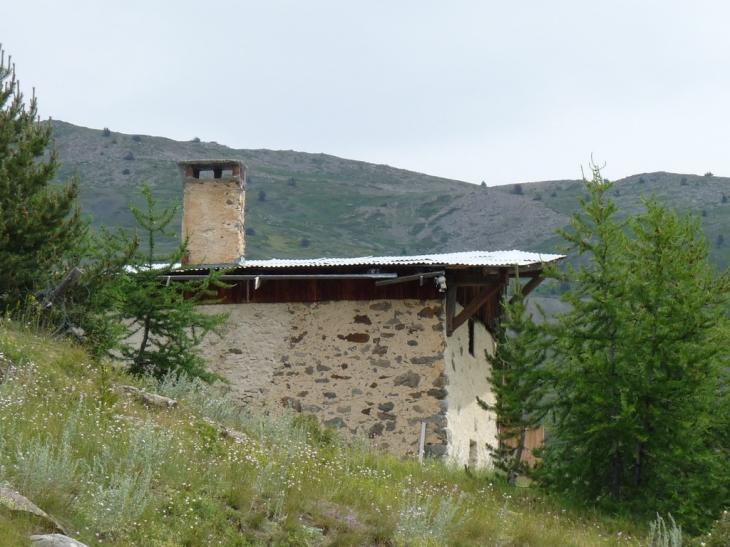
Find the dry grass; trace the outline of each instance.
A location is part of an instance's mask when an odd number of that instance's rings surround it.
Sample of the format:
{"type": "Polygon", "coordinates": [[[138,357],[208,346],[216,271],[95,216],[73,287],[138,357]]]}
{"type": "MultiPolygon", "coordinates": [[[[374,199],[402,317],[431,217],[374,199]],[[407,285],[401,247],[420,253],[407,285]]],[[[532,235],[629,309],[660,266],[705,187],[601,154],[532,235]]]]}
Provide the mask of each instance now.
{"type": "MultiPolygon", "coordinates": [[[[535,490],[504,487],[499,478],[485,474],[474,476],[432,460],[423,465],[380,454],[364,439],[347,446],[333,430],[322,429],[312,417],[288,414],[280,417],[256,416],[235,407],[217,388],[189,381],[137,382],[138,386],[175,396],[181,403],[175,410],[151,410],[114,391],[114,384],[135,382],[116,369],[94,365],[82,350],[0,323],[0,352],[5,372],[0,382],[0,483],[10,484],[67,525],[78,539],[90,545],[166,547],[176,545],[389,545],[394,546],[475,545],[580,547],[642,545],[649,524],[632,525],[603,520],[586,512],[564,510],[535,490]]],[[[0,510],[0,545],[22,545],[27,533],[43,531],[42,523],[0,510]]]]}

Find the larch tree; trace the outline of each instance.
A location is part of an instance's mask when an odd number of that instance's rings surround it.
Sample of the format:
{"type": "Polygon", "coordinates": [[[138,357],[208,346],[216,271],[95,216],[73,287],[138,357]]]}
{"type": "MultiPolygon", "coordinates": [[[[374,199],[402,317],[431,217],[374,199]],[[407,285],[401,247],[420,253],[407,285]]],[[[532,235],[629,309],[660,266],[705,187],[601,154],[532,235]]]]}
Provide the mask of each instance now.
{"type": "Polygon", "coordinates": [[[728,272],[719,275],[709,261],[709,245],[702,232],[699,220],[668,209],[655,199],[644,200],[646,212],[631,219],[629,226],[633,242],[627,250],[628,280],[625,303],[625,360],[635,379],[632,388],[633,420],[631,424],[632,445],[625,456],[624,497],[653,505],[660,512],[670,512],[692,530],[702,527],[730,502],[730,482],[727,478],[729,415],[727,386],[728,294],[730,283],[728,272]]]}
{"type": "Polygon", "coordinates": [[[545,412],[543,402],[546,384],[542,369],[547,349],[539,326],[528,313],[519,280],[514,280],[513,285],[513,294],[511,298],[505,297],[503,303],[504,312],[495,332],[497,347],[490,378],[495,399],[494,405],[490,405],[478,398],[479,405],[486,410],[496,412],[499,422],[498,446],[489,446],[495,467],[505,473],[509,484],[515,485],[519,476],[529,474],[529,467],[523,457],[526,450],[526,435],[529,430],[539,426],[545,412]]]}
{"type": "Polygon", "coordinates": [[[145,201],[144,208],[130,206],[140,228],[144,245],[136,238],[123,240],[121,247],[128,243],[128,267],[105,288],[108,301],[113,302],[114,315],[129,328],[119,348],[122,358],[133,374],[150,374],[159,378],[169,373],[186,375],[212,381],[219,377],[207,371],[197,348],[204,337],[210,332],[215,332],[228,319],[226,313],[206,314],[197,307],[206,303],[214,303],[218,288],[226,286],[220,281],[221,272],[211,268],[209,274],[192,280],[176,281],[172,272],[181,269],[180,263],[187,252],[187,241],[182,241],[176,250],[170,254],[163,256],[156,255],[156,240],[161,235],[174,236],[168,229],[177,211],[176,207],[160,208],[148,184],[139,189],[145,201]]]}
{"type": "Polygon", "coordinates": [[[50,123],[39,123],[35,95],[25,104],[11,59],[0,49],[0,309],[7,309],[19,303],[29,294],[49,289],[54,279],[61,275],[65,258],[83,238],[86,232],[86,225],[77,206],[78,181],[73,179],[62,185],[52,185],[59,165],[55,150],[49,148],[52,139],[50,123]]]}
{"type": "Polygon", "coordinates": [[[616,207],[607,195],[612,184],[604,180],[596,166],[591,180],[584,181],[589,198],[581,201],[582,210],[573,215],[571,229],[560,231],[570,250],[576,252],[581,265],[550,273],[559,280],[570,282],[570,289],[562,295],[572,308],[560,316],[558,324],[545,326],[551,345],[544,371],[552,392],[545,400],[551,412],[550,433],[538,475],[548,487],[586,502],[647,513],[673,513],[687,529],[697,531],[708,525],[728,501],[728,480],[722,470],[728,465],[728,418],[726,344],[728,332],[727,304],[730,275],[717,273],[708,261],[709,247],[696,220],[678,215],[653,199],[644,201],[645,212],[620,223],[615,219],[616,207]]]}
{"type": "Polygon", "coordinates": [[[588,498],[607,496],[617,501],[620,497],[621,461],[627,415],[622,396],[631,380],[623,369],[618,341],[620,334],[624,280],[620,263],[627,244],[622,225],[615,220],[616,206],[607,195],[611,185],[603,180],[598,169],[594,167],[592,180],[585,182],[588,198],[579,198],[583,211],[572,214],[571,229],[558,231],[567,243],[564,252],[577,254],[582,263],[576,268],[570,264],[562,271],[547,269],[554,278],[569,285],[570,289],[562,293],[562,299],[571,305],[571,309],[560,317],[560,324],[554,328],[546,324],[551,344],[551,365],[544,370],[554,392],[551,404],[553,442],[546,444],[541,474],[551,487],[569,493],[577,489],[588,498]]]}

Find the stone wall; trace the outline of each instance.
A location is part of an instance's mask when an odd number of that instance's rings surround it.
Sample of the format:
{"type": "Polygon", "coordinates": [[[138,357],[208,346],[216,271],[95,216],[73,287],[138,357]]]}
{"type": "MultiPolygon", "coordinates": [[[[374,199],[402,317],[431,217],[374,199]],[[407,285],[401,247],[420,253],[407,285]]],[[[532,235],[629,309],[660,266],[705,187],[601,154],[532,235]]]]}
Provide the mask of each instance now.
{"type": "Polygon", "coordinates": [[[201,310],[213,312],[228,311],[231,315],[222,337],[208,337],[204,343],[204,355],[213,371],[231,380],[233,395],[259,409],[275,409],[289,406],[318,416],[323,423],[339,427],[345,436],[366,435],[396,455],[417,454],[422,420],[427,422],[427,453],[443,454],[446,441],[443,319],[441,301],[397,300],[273,304],[252,304],[205,306],[201,310]]]}
{"type": "Polygon", "coordinates": [[[417,455],[422,420],[427,423],[426,450],[427,455],[445,455],[457,464],[481,468],[490,464],[486,443],[496,443],[496,422],[493,415],[478,406],[476,396],[493,403],[488,379],[490,371],[485,355],[494,353],[494,339],[480,322],[473,323],[473,356],[469,352],[469,325],[464,323],[451,337],[445,337],[442,302],[438,300],[381,300],[305,303],[219,305],[200,308],[210,313],[226,311],[231,314],[222,337],[209,336],[202,346],[211,370],[231,380],[233,396],[257,409],[275,411],[288,407],[314,414],[324,423],[339,428],[345,436],[362,435],[371,437],[382,447],[399,456],[417,455]]]}
{"type": "Polygon", "coordinates": [[[190,237],[188,248],[189,253],[188,264],[213,264],[234,263],[245,253],[245,244],[243,228],[243,213],[245,205],[245,195],[240,177],[228,177],[217,179],[200,179],[186,178],[184,182],[183,223],[183,234],[190,237]]]}

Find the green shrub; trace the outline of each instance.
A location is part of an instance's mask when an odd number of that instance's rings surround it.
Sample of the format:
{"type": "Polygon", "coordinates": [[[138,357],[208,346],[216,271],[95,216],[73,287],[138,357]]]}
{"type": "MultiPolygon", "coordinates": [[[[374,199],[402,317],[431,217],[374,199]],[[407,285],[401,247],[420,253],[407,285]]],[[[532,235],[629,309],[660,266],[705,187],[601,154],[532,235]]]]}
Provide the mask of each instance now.
{"type": "Polygon", "coordinates": [[[700,537],[694,538],[687,542],[688,547],[730,547],[730,515],[728,511],[724,511],[719,519],[713,525],[709,533],[700,537]]]}
{"type": "Polygon", "coordinates": [[[43,439],[35,438],[27,442],[18,441],[23,448],[19,449],[16,457],[15,472],[13,484],[22,494],[31,499],[39,500],[54,494],[64,497],[72,496],[78,474],[79,462],[73,458],[69,441],[64,439],[58,447],[50,438],[43,439]]]}
{"type": "Polygon", "coordinates": [[[683,543],[681,527],[678,527],[670,514],[669,517],[671,524],[668,528],[665,522],[661,516],[658,514],[656,520],[650,524],[648,540],[648,547],[682,547],[683,543]]]}

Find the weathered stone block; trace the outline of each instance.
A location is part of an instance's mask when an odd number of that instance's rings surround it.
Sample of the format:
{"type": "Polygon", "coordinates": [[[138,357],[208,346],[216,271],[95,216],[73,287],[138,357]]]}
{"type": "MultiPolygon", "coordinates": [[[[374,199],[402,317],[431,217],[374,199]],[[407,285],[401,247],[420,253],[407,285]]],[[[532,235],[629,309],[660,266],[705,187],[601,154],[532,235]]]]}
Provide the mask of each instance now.
{"type": "Polygon", "coordinates": [[[445,399],[447,395],[447,394],[446,390],[442,389],[432,388],[427,391],[428,395],[440,400],[445,399]]]}
{"type": "Polygon", "coordinates": [[[385,426],[381,423],[375,423],[374,425],[369,428],[367,432],[368,436],[368,437],[373,438],[373,437],[382,435],[384,430],[385,430],[385,426]]]}
{"type": "Polygon", "coordinates": [[[411,358],[411,363],[415,364],[432,366],[437,362],[441,361],[442,357],[423,356],[421,357],[415,357],[411,358]]]}
{"type": "Polygon", "coordinates": [[[346,424],[343,419],[339,417],[338,417],[333,418],[328,420],[324,420],[323,423],[325,426],[341,428],[346,427],[346,424]]]}
{"type": "Polygon", "coordinates": [[[404,386],[412,388],[418,387],[421,377],[419,374],[413,371],[410,371],[398,376],[394,379],[394,386],[404,386]]]}
{"type": "Polygon", "coordinates": [[[337,335],[338,339],[348,341],[354,343],[367,343],[370,339],[370,335],[366,333],[359,332],[357,333],[352,333],[345,335],[337,335]]]}

